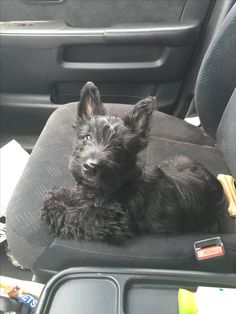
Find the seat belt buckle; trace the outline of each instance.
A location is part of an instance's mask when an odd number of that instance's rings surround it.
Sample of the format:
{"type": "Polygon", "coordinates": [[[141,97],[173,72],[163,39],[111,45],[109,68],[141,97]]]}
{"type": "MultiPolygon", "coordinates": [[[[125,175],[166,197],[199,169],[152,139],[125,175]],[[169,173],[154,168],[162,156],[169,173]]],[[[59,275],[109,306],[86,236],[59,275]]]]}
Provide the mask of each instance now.
{"type": "Polygon", "coordinates": [[[217,258],[217,260],[220,259],[225,258],[225,251],[223,243],[220,237],[213,237],[215,238],[211,238],[199,241],[194,242],[194,249],[196,257],[198,261],[206,261],[214,259],[215,262],[217,258]]]}

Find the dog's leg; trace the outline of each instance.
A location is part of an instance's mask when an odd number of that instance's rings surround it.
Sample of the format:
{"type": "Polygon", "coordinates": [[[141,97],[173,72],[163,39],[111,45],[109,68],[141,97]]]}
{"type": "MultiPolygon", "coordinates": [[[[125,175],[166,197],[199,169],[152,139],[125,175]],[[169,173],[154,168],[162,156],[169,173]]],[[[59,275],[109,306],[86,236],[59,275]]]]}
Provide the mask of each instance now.
{"type": "Polygon", "coordinates": [[[120,204],[116,203],[104,205],[101,208],[95,207],[88,204],[78,204],[73,210],[67,211],[64,220],[63,227],[60,232],[60,235],[62,238],[83,240],[100,241],[112,244],[117,244],[117,245],[125,243],[127,240],[131,239],[135,236],[135,232],[133,227],[131,224],[131,220],[127,212],[122,208],[120,204]]]}
{"type": "Polygon", "coordinates": [[[61,229],[63,228],[65,216],[66,211],[68,207],[68,203],[70,202],[70,192],[68,189],[64,188],[58,188],[60,189],[55,189],[51,191],[50,191],[45,195],[43,208],[41,210],[41,218],[46,224],[48,228],[49,232],[55,235],[60,235],[61,229]]]}
{"type": "Polygon", "coordinates": [[[106,243],[119,245],[123,244],[129,240],[135,237],[135,229],[131,222],[129,212],[124,209],[118,202],[113,204],[109,205],[103,207],[101,212],[96,216],[96,221],[95,223],[96,227],[94,235],[97,240],[105,241],[106,243]]]}
{"type": "Polygon", "coordinates": [[[61,188],[59,189],[50,191],[46,194],[43,207],[41,211],[41,218],[46,224],[50,233],[65,239],[72,239],[85,240],[100,241],[112,244],[122,244],[133,238],[135,235],[135,229],[131,222],[129,214],[119,203],[107,203],[99,207],[94,207],[94,201],[85,200],[80,194],[78,190],[61,188]]]}

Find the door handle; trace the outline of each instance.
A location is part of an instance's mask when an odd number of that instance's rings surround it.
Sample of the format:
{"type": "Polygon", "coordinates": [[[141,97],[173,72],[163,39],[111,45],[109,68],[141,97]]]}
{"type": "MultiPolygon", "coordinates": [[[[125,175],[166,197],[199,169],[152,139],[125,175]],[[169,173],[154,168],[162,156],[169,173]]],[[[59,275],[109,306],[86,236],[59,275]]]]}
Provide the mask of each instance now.
{"type": "Polygon", "coordinates": [[[68,0],[20,0],[23,2],[29,4],[36,4],[40,5],[47,4],[62,4],[66,2],[68,0]]]}

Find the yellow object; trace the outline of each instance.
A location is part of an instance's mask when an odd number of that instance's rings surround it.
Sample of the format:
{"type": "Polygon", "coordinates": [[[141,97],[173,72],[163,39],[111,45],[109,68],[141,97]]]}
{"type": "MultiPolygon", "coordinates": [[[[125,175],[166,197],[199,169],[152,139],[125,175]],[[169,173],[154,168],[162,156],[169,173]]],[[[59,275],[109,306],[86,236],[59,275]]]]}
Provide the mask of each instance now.
{"type": "Polygon", "coordinates": [[[228,208],[228,212],[231,217],[236,217],[236,194],[235,181],[233,177],[229,175],[219,174],[217,177],[218,181],[219,180],[222,185],[226,198],[228,202],[229,207],[228,208]]]}
{"type": "Polygon", "coordinates": [[[197,314],[197,306],[196,302],[195,295],[193,292],[183,289],[179,289],[178,294],[178,300],[179,314],[197,314]]]}
{"type": "Polygon", "coordinates": [[[16,287],[16,286],[20,288],[22,292],[31,294],[37,297],[39,297],[44,287],[44,285],[40,283],[28,281],[20,280],[13,278],[2,276],[0,276],[0,288],[7,289],[11,287],[16,287]]]}

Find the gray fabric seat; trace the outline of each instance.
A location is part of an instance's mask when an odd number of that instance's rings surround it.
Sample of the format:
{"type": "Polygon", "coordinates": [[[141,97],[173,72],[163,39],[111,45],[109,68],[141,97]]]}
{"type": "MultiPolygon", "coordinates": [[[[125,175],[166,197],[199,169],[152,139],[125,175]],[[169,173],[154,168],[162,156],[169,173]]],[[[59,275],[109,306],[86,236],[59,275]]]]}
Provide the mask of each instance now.
{"type": "MultiPolygon", "coordinates": [[[[55,186],[70,186],[75,184],[68,168],[68,162],[72,149],[72,143],[75,135],[72,126],[74,122],[76,111],[76,104],[72,103],[62,106],[56,110],[49,119],[34,149],[24,172],[16,188],[7,210],[7,236],[10,249],[19,262],[29,268],[42,279],[56,271],[73,266],[107,266],[188,269],[200,269],[217,270],[216,265],[199,265],[194,258],[193,241],[209,238],[209,234],[194,234],[175,236],[150,236],[139,238],[123,247],[115,247],[100,243],[81,241],[68,241],[55,238],[48,234],[40,219],[40,210],[42,206],[44,193],[55,186]]],[[[205,57],[200,71],[196,88],[196,104],[205,129],[210,133],[211,137],[205,134],[205,132],[178,119],[158,112],[154,115],[150,144],[147,150],[142,155],[143,160],[148,164],[156,164],[174,155],[180,154],[188,156],[200,162],[215,174],[222,173],[232,173],[235,177],[235,150],[228,150],[228,145],[236,147],[232,135],[236,136],[235,126],[229,130],[225,126],[226,120],[228,124],[233,124],[232,113],[223,114],[228,101],[236,85],[236,6],[234,6],[210,46],[205,57]],[[222,70],[218,72],[218,62],[222,62],[220,66],[230,72],[229,76],[230,80],[226,76],[222,85],[224,98],[215,95],[220,94],[221,78],[222,70]],[[215,141],[217,129],[221,151],[215,141]],[[218,127],[222,114],[223,119],[218,127]],[[227,66],[230,61],[231,67],[227,66]],[[212,113],[213,120],[210,119],[212,113]]],[[[234,219],[226,218],[222,225],[221,235],[228,253],[227,263],[223,262],[218,265],[220,271],[235,271],[236,251],[236,244],[234,232],[234,219]]],[[[120,104],[105,104],[108,114],[114,114],[123,115],[131,106],[120,104]]],[[[229,107],[236,108],[236,102],[229,107]]]]}

